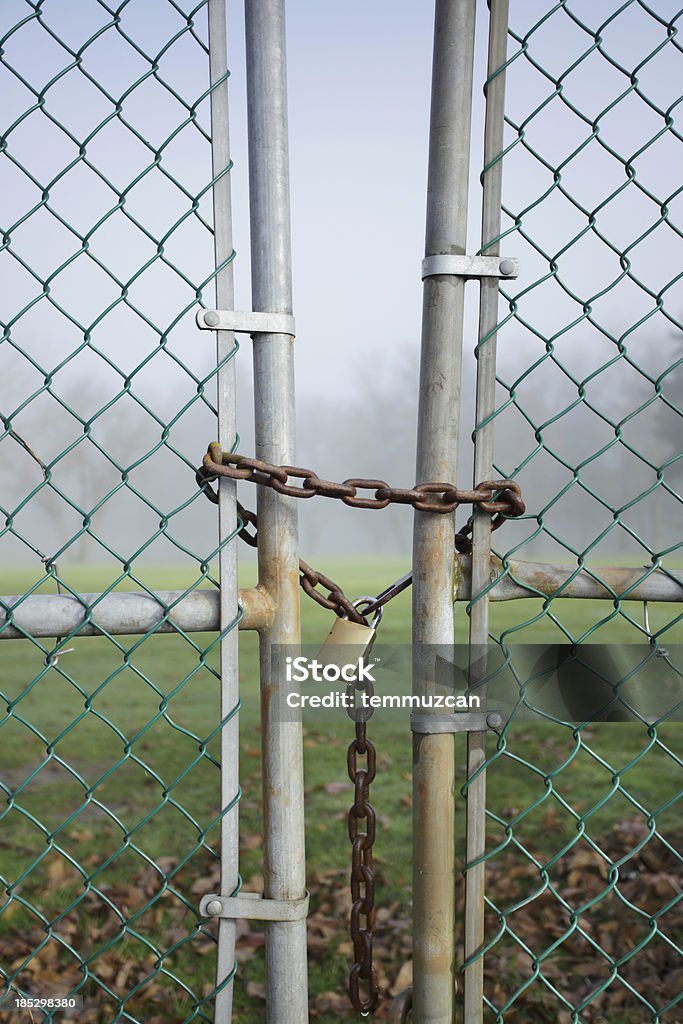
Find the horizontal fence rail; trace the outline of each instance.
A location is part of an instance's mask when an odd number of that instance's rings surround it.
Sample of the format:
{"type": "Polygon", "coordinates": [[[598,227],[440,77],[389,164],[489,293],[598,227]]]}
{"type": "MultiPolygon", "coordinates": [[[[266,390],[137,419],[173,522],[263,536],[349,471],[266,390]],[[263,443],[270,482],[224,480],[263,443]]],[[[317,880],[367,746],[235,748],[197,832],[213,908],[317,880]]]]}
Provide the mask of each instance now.
{"type": "MultiPolygon", "coordinates": [[[[219,629],[220,596],[218,590],[198,590],[188,594],[184,591],[157,591],[152,594],[119,592],[64,595],[0,596],[0,640],[75,636],[130,635],[145,633],[173,633],[214,632],[219,629]]],[[[491,558],[489,601],[495,602],[544,597],[548,598],[675,602],[683,602],[683,574],[658,571],[643,573],[643,569],[603,567],[598,570],[578,570],[574,567],[510,560],[504,572],[499,559],[491,558]]],[[[273,613],[272,602],[264,588],[256,587],[238,591],[239,613],[237,624],[239,630],[258,630],[267,626],[273,613]]],[[[458,555],[455,577],[455,598],[459,601],[471,600],[471,556],[458,555]]]]}

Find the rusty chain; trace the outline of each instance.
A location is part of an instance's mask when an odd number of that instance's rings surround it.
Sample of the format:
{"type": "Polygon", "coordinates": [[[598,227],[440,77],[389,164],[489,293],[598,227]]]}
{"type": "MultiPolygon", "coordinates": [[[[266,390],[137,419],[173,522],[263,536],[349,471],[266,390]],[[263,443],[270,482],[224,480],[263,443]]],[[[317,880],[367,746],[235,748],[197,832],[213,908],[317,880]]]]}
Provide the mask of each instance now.
{"type": "MultiPolygon", "coordinates": [[[[390,504],[407,504],[420,511],[439,513],[453,512],[460,504],[473,504],[492,516],[492,530],[498,529],[508,517],[516,517],[526,512],[519,485],[510,479],[485,481],[472,490],[460,490],[450,483],[426,483],[407,489],[390,487],[385,481],[355,477],[340,483],[321,479],[311,470],[300,467],[279,466],[232,452],[223,452],[219,444],[212,442],[196,474],[197,482],[211,500],[217,504],[218,496],[209,484],[220,476],[254,482],[286,495],[307,498],[318,496],[337,498],[352,507],[371,509],[385,508],[390,504]],[[357,496],[359,490],[374,490],[374,498],[365,498],[357,496]],[[303,486],[294,486],[287,483],[290,476],[303,481],[303,486]]],[[[360,624],[366,621],[337,583],[300,559],[299,566],[300,584],[305,593],[323,607],[360,624]],[[319,585],[327,590],[327,595],[317,589],[319,585]]],[[[257,546],[257,516],[238,503],[238,512],[242,525],[238,532],[240,537],[251,546],[257,546]],[[248,532],[251,525],[255,532],[248,532]]],[[[368,612],[372,612],[412,584],[412,574],[408,574],[377,597],[368,612]]],[[[471,552],[472,518],[454,536],[455,549],[464,555],[471,552]]]]}
{"type": "MultiPolygon", "coordinates": [[[[301,467],[279,466],[232,452],[224,453],[217,442],[210,444],[196,479],[211,501],[218,503],[218,494],[208,485],[219,477],[251,481],[289,496],[305,498],[320,496],[339,499],[353,508],[382,509],[393,503],[411,505],[415,510],[442,514],[452,512],[461,504],[472,504],[491,515],[492,530],[498,529],[507,518],[522,515],[526,510],[519,485],[510,480],[494,480],[481,483],[473,490],[461,490],[448,483],[424,483],[409,489],[395,488],[380,480],[355,478],[338,483],[322,479],[312,471],[301,467]],[[358,497],[358,489],[374,491],[373,497],[358,497]],[[301,487],[287,483],[290,477],[301,480],[301,487]]],[[[373,849],[376,827],[376,813],[370,801],[370,786],[376,776],[376,748],[366,735],[366,723],[373,710],[353,708],[349,713],[355,722],[355,736],[347,750],[347,769],[356,794],[348,815],[348,833],[352,844],[350,932],[354,951],[354,960],[349,977],[349,996],[354,1009],[366,1016],[378,1006],[380,994],[376,970],[373,964],[373,945],[376,921],[373,849]],[[358,757],[365,758],[365,767],[359,767],[358,757]]],[[[380,613],[385,604],[412,584],[412,571],[372,599],[365,599],[358,608],[333,580],[299,560],[300,584],[305,593],[323,607],[355,622],[367,625],[367,616],[380,613]],[[326,596],[318,587],[328,590],[326,596]]],[[[258,516],[237,502],[237,511],[241,524],[237,533],[249,546],[257,547],[258,516]]],[[[454,536],[455,549],[461,553],[471,553],[472,516],[454,536]]],[[[364,682],[365,691],[372,694],[372,683],[364,682]]],[[[354,694],[354,683],[350,683],[346,693],[354,694]]]]}
{"type": "MultiPolygon", "coordinates": [[[[326,575],[312,568],[301,558],[299,564],[300,584],[305,593],[324,608],[335,611],[337,615],[348,618],[360,624],[365,624],[366,618],[357,609],[338,584],[326,575]],[[316,589],[320,585],[328,591],[327,595],[316,589]]],[[[238,515],[242,524],[237,533],[249,546],[256,547],[258,522],[256,514],[246,509],[238,501],[237,506],[238,515]],[[249,526],[253,527],[254,532],[249,532],[249,526]]],[[[215,494],[209,488],[208,492],[217,501],[215,494]]]]}
{"type": "Polygon", "coordinates": [[[348,815],[349,838],[352,844],[352,863],[350,880],[352,904],[350,920],[350,931],[354,953],[354,960],[349,977],[349,993],[353,1008],[362,1013],[370,1013],[375,1009],[379,1000],[379,989],[376,971],[373,965],[373,944],[376,912],[375,907],[373,858],[372,850],[375,836],[376,816],[369,798],[370,785],[376,774],[376,748],[366,735],[366,722],[358,721],[355,727],[355,736],[348,749],[347,760],[349,776],[355,787],[355,798],[348,815]],[[358,767],[358,756],[366,756],[366,768],[358,767]],[[368,991],[364,996],[361,991],[361,982],[365,983],[368,991]],[[364,830],[360,831],[359,822],[364,822],[364,830]],[[364,916],[365,924],[360,923],[364,916]]]}
{"type": "Polygon", "coordinates": [[[201,467],[197,472],[197,479],[200,486],[221,476],[237,480],[245,480],[269,487],[281,494],[303,498],[318,496],[339,499],[350,507],[366,509],[382,509],[391,504],[407,504],[420,511],[443,514],[453,512],[460,504],[473,504],[502,522],[504,516],[520,516],[525,510],[519,485],[512,480],[499,480],[485,481],[472,490],[461,490],[449,483],[439,482],[422,483],[412,488],[396,488],[381,480],[362,478],[352,478],[340,483],[322,479],[313,471],[302,467],[280,466],[233,452],[223,452],[217,441],[209,445],[201,467]],[[357,490],[369,490],[374,492],[374,497],[360,497],[357,490]],[[288,484],[289,477],[302,480],[302,486],[288,484]],[[494,500],[493,494],[500,491],[499,497],[494,500]]]}
{"type": "Polygon", "coordinates": [[[347,695],[354,697],[353,706],[347,712],[355,723],[355,735],[347,750],[347,766],[349,778],[354,785],[354,801],[348,812],[348,832],[352,847],[350,884],[352,904],[350,916],[350,934],[353,946],[353,962],[349,975],[349,995],[353,1008],[366,1016],[378,1006],[380,992],[376,970],[373,964],[373,945],[376,923],[373,847],[376,829],[376,813],[370,801],[370,786],[376,775],[376,748],[366,735],[366,724],[373,712],[373,708],[356,705],[356,692],[363,691],[370,698],[375,691],[371,681],[365,679],[361,685],[352,682],[347,685],[347,695]],[[358,757],[365,758],[365,766],[359,766],[358,757]]]}

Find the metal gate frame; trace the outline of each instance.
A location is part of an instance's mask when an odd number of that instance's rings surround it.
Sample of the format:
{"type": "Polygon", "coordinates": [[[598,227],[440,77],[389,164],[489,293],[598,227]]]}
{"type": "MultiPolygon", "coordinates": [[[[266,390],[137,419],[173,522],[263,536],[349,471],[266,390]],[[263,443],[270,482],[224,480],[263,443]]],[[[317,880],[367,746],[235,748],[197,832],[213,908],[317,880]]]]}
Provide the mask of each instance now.
{"type": "MultiPolygon", "coordinates": [[[[457,479],[456,472],[463,338],[463,290],[467,278],[480,279],[474,446],[474,486],[494,475],[493,459],[499,279],[516,276],[516,260],[500,257],[505,98],[509,0],[488,0],[489,18],[480,247],[476,256],[467,257],[467,216],[476,0],[436,0],[423,306],[418,446],[416,480],[457,479]]],[[[470,600],[470,682],[475,685],[486,677],[486,649],[489,642],[489,602],[531,596],[680,602],[682,579],[668,572],[614,568],[601,571],[602,581],[583,571],[531,563],[508,563],[509,576],[491,554],[491,516],[477,507],[473,508],[472,557],[453,555],[454,517],[414,512],[413,668],[414,694],[423,695],[435,689],[423,648],[432,643],[448,647],[454,643],[451,595],[457,600],[470,600]]],[[[413,1024],[454,1024],[458,966],[455,945],[454,732],[441,733],[442,722],[431,733],[413,735],[413,936],[414,986],[397,999],[394,1021],[404,1023],[411,1007],[413,1024]]],[[[464,917],[463,1024],[482,1024],[484,1011],[483,970],[486,850],[486,733],[467,726],[466,777],[466,859],[464,917]]]]}
{"type": "MultiPolygon", "coordinates": [[[[79,595],[8,596],[2,599],[0,639],[112,635],[212,631],[220,631],[221,695],[221,894],[206,894],[199,906],[203,915],[219,918],[215,1020],[227,1023],[232,1017],[236,919],[247,917],[266,921],[267,1022],[307,1022],[306,911],[303,793],[303,743],[301,719],[280,722],[274,697],[280,675],[276,644],[299,642],[297,514],[294,499],[271,492],[259,494],[259,585],[237,592],[236,512],[236,482],[222,479],[218,494],[220,592],[111,593],[79,595]],[[239,628],[259,631],[262,723],[264,838],[264,894],[238,894],[239,707],[237,619],[239,628]]],[[[261,458],[288,463],[294,460],[293,336],[284,0],[252,0],[246,6],[246,31],[253,314],[234,312],[226,0],[208,0],[212,165],[217,310],[200,310],[196,326],[216,334],[218,442],[227,451],[236,445],[234,334],[240,331],[253,335],[256,451],[261,458]]]]}
{"type": "MultiPolygon", "coordinates": [[[[237,805],[223,818],[221,895],[205,897],[200,908],[220,918],[217,975],[216,1020],[231,1020],[235,919],[246,915],[266,921],[266,1021],[307,1021],[306,910],[303,786],[303,740],[301,719],[283,722],[278,714],[277,685],[284,676],[282,645],[300,642],[297,513],[293,498],[261,489],[258,496],[258,592],[266,600],[268,611],[258,622],[260,645],[261,723],[263,771],[264,859],[264,892],[252,900],[230,899],[238,888],[238,848],[237,805]]],[[[228,315],[232,328],[252,333],[255,392],[255,440],[257,457],[282,464],[295,461],[295,428],[292,315],[285,28],[283,0],[257,0],[245,5],[249,159],[252,308],[255,314],[280,314],[279,318],[235,314],[231,262],[227,262],[217,289],[217,311],[204,312],[200,326],[213,327],[228,315]]],[[[234,332],[217,330],[219,443],[228,451],[235,447],[235,369],[220,362],[234,344],[234,332]]],[[[238,790],[239,725],[235,715],[223,733],[222,802],[224,808],[238,790]]],[[[229,166],[227,80],[212,107],[214,178],[229,166]]],[[[216,250],[216,268],[231,258],[229,175],[224,174],[215,196],[216,250]]],[[[221,546],[221,623],[234,620],[237,602],[235,546],[221,546]]],[[[212,83],[227,73],[224,0],[211,0],[212,83]]],[[[221,652],[225,709],[234,707],[238,684],[236,634],[225,636],[221,652]]],[[[235,482],[222,479],[219,484],[220,540],[233,535],[237,519],[235,482]]]]}

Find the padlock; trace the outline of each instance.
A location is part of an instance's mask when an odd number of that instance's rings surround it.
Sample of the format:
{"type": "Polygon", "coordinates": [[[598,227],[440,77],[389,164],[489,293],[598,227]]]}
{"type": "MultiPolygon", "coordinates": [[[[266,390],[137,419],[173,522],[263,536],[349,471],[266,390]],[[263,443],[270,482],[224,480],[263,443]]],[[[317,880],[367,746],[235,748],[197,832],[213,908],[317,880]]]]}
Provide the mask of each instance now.
{"type": "Polygon", "coordinates": [[[342,666],[366,657],[370,652],[376,638],[376,630],[373,626],[362,623],[358,623],[345,618],[337,618],[334,623],[318,655],[318,659],[322,664],[342,666]]]}
{"type": "MultiPolygon", "coordinates": [[[[376,611],[371,624],[354,622],[346,618],[337,618],[316,658],[322,666],[334,666],[344,671],[343,678],[346,684],[347,712],[355,722],[367,721],[372,714],[372,708],[359,706],[356,690],[363,690],[371,696],[373,692],[372,683],[366,682],[358,683],[358,676],[363,674],[358,671],[360,664],[367,664],[367,659],[375,640],[377,626],[381,619],[383,610],[380,606],[376,611]]],[[[363,607],[372,603],[375,599],[368,597],[360,597],[353,604],[362,612],[363,607]]]]}
{"type": "Polygon", "coordinates": [[[365,664],[375,639],[376,633],[374,626],[354,622],[345,618],[337,618],[317,656],[318,662],[324,667],[333,666],[340,670],[345,688],[347,714],[356,722],[366,721],[372,716],[372,708],[362,708],[359,703],[358,689],[368,691],[372,684],[358,684],[359,667],[365,664]]]}
{"type": "MultiPolygon", "coordinates": [[[[371,624],[354,622],[347,618],[337,618],[334,623],[318,656],[318,660],[323,664],[342,666],[359,659],[366,659],[372,648],[376,635],[376,628],[382,619],[383,607],[379,606],[375,612],[371,624]]],[[[376,599],[364,595],[352,603],[363,613],[363,607],[372,605],[376,599]]]]}

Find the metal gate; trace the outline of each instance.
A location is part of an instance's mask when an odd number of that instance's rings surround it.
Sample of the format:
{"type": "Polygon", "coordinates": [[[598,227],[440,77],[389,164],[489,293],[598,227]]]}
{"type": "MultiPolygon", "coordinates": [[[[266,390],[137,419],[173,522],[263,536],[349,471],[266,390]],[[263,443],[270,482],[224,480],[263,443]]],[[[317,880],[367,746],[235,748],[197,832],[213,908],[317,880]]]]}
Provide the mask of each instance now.
{"type": "Polygon", "coordinates": [[[526,643],[557,643],[570,655],[565,713],[542,709],[535,686],[544,674],[535,658],[516,676],[515,708],[495,743],[470,735],[468,742],[467,816],[464,1020],[552,1019],[561,1020],[675,1020],[680,1013],[681,984],[668,975],[680,961],[680,833],[674,808],[681,803],[680,727],[679,606],[648,602],[680,602],[683,595],[675,554],[680,550],[681,367],[679,229],[675,205],[681,176],[668,168],[680,158],[680,99],[669,70],[680,65],[679,10],[667,4],[511,5],[507,42],[508,4],[491,2],[481,252],[498,252],[499,243],[519,257],[523,272],[513,286],[482,285],[478,347],[475,477],[482,479],[494,468],[520,483],[533,514],[507,527],[491,555],[485,518],[473,538],[470,643],[490,646],[497,669],[526,643]],[[536,786],[513,808],[487,802],[485,776],[521,778],[531,772],[536,786]],[[554,753],[524,750],[514,718],[534,705],[554,753]],[[524,593],[540,598],[505,627],[488,604],[524,593]],[[669,877],[657,893],[640,888],[636,880],[650,863],[669,877]],[[571,780],[590,777],[593,767],[602,779],[599,797],[584,799],[571,780]],[[565,568],[523,560],[538,551],[540,538],[565,568]],[[523,920],[523,909],[534,905],[547,928],[539,934],[523,920]],[[582,671],[589,664],[590,700],[581,704],[582,671]],[[644,782],[649,765],[663,783],[655,793],[644,782]],[[573,598],[598,599],[573,614],[573,598]],[[542,816],[546,831],[540,841],[532,824],[542,816]],[[505,358],[496,373],[496,341],[505,358]],[[494,888],[482,897],[485,877],[494,888]],[[487,955],[497,966],[486,972],[487,955]]]}
{"type": "MultiPolygon", "coordinates": [[[[158,1005],[164,1019],[213,1019],[231,1019],[236,915],[228,903],[210,901],[209,915],[219,916],[217,980],[203,982],[196,965],[215,942],[186,876],[190,872],[228,897],[237,892],[238,726],[237,628],[260,629],[264,649],[283,635],[295,640],[298,626],[294,504],[265,497],[260,505],[262,587],[244,594],[237,605],[235,485],[220,488],[218,532],[194,477],[198,453],[188,448],[188,433],[208,431],[229,451],[235,446],[235,333],[242,321],[200,335],[213,322],[204,307],[233,308],[233,287],[225,3],[211,0],[187,7],[171,1],[152,5],[88,3],[67,12],[39,2],[3,12],[10,25],[3,37],[3,75],[12,110],[3,140],[6,203],[4,245],[6,284],[3,353],[11,387],[3,398],[4,544],[34,556],[36,567],[22,595],[3,599],[2,636],[26,640],[16,671],[4,672],[3,742],[8,764],[4,817],[22,854],[6,873],[3,919],[24,933],[4,970],[6,1002],[41,1012],[40,997],[65,997],[64,1005],[49,1004],[45,1016],[72,1011],[87,1020],[151,1019],[149,1008],[158,1005]],[[107,586],[97,593],[79,593],[58,563],[76,545],[91,544],[109,565],[107,586]],[[157,543],[185,561],[187,583],[164,593],[146,583],[139,556],[157,543]],[[198,732],[186,701],[212,676],[222,684],[212,727],[198,732]],[[101,795],[114,778],[125,788],[153,784],[155,792],[142,818],[101,795]],[[181,680],[169,693],[155,682],[156,635],[178,661],[181,680]],[[186,480],[172,495],[155,493],[144,472],[152,458],[186,480]],[[148,694],[149,719],[125,722],[126,688],[132,684],[148,694]],[[114,543],[100,525],[105,507],[125,522],[114,543]],[[111,645],[90,662],[80,637],[105,636],[111,645]],[[38,788],[49,778],[58,785],[60,810],[46,805],[38,788]],[[166,409],[154,382],[170,379],[180,404],[166,409]],[[62,523],[57,545],[49,522],[65,513],[77,521],[71,536],[62,523]],[[215,779],[208,804],[192,793],[207,772],[215,779]],[[28,504],[41,507],[43,520],[21,524],[28,504]],[[54,883],[66,890],[62,911],[54,912],[54,883]],[[93,385],[109,369],[106,396],[93,385]],[[55,689],[64,721],[53,721],[55,689]],[[96,686],[89,672],[94,664],[102,675],[96,686]],[[193,530],[182,520],[193,505],[193,530]]],[[[253,292],[256,309],[291,314],[284,94],[284,29],[281,5],[269,3],[249,7],[250,89],[256,104],[252,119],[253,292]]],[[[300,725],[274,725],[268,717],[269,661],[263,659],[266,907],[305,895],[300,725]],[[296,822],[283,828],[285,806],[296,822]]],[[[292,449],[291,317],[283,317],[255,347],[255,365],[263,383],[257,405],[257,445],[264,456],[287,461],[292,449]]],[[[269,976],[278,990],[269,1013],[302,1020],[307,1014],[304,912],[300,906],[294,920],[269,924],[269,976]],[[279,979],[283,947],[289,967],[283,984],[279,979]]]]}
{"type": "MultiPolygon", "coordinates": [[[[11,836],[0,916],[5,1004],[85,1021],[231,1021],[237,922],[265,920],[267,1021],[300,1024],[308,1020],[302,721],[278,712],[287,651],[299,644],[299,584],[344,618],[366,619],[330,581],[299,561],[296,498],[320,496],[378,510],[392,500],[413,507],[413,687],[420,699],[438,691],[433,655],[466,640],[454,624],[454,600],[468,603],[471,692],[493,692],[502,669],[514,675],[514,698],[507,714],[413,715],[413,983],[388,1012],[417,1024],[527,1020],[676,1020],[678,997],[632,975],[636,958],[651,957],[653,976],[674,973],[680,891],[667,866],[658,892],[641,901],[631,877],[648,849],[677,862],[675,713],[634,707],[627,684],[646,669],[680,686],[674,648],[679,619],[646,603],[681,601],[681,577],[672,566],[680,531],[680,299],[677,153],[678,15],[660,3],[522,5],[509,16],[507,0],[436,0],[416,483],[409,491],[357,478],[338,485],[296,468],[284,0],[251,0],[246,7],[252,311],[234,310],[225,2],[82,3],[74,15],[42,2],[18,1],[7,9],[0,69],[10,103],[3,145],[2,532],[7,560],[34,561],[0,605],[2,656],[3,823],[11,836]],[[609,706],[629,711],[622,758],[587,715],[542,714],[557,755],[530,757],[516,730],[526,711],[538,713],[531,674],[518,672],[514,642],[566,644],[578,657],[616,621],[645,647],[639,662],[609,682],[609,706]],[[239,742],[238,628],[259,631],[264,891],[244,894],[238,870],[239,742]],[[456,489],[468,279],[479,282],[473,490],[456,489]],[[486,23],[488,41],[480,238],[468,232],[476,15],[486,23]],[[235,408],[236,334],[253,338],[255,459],[240,459],[235,408]],[[237,591],[237,539],[255,520],[236,504],[237,479],[257,482],[258,586],[237,591]],[[539,792],[525,807],[499,808],[487,800],[486,777],[531,772],[539,792]],[[155,547],[185,561],[184,575],[162,591],[147,579],[142,556],[155,547]],[[598,765],[607,791],[590,807],[564,790],[567,773],[598,765]],[[648,758],[671,777],[670,794],[654,806],[639,794],[636,772],[648,758]],[[91,547],[109,570],[97,592],[82,592],[78,568],[63,559],[91,547]],[[611,847],[592,831],[610,801],[624,803],[631,816],[611,847]],[[464,884],[458,873],[455,789],[466,799],[464,884]],[[528,935],[517,913],[534,902],[546,907],[547,930],[528,935]],[[540,850],[525,829],[538,811],[559,836],[540,850]],[[175,657],[182,680],[167,692],[154,676],[161,657],[175,657]],[[602,919],[631,914],[636,938],[619,943],[602,919]],[[601,564],[617,535],[629,543],[629,568],[601,564]],[[592,620],[574,623],[570,599],[599,599],[592,620]],[[217,440],[196,481],[197,437],[217,440]],[[144,724],[126,713],[133,687],[147,705],[144,724]],[[519,616],[500,626],[495,603],[516,600],[519,616]],[[147,473],[152,459],[177,483],[165,491],[147,473]],[[467,502],[475,507],[454,545],[456,510],[467,502]],[[583,876],[568,889],[558,872],[570,862],[583,876]],[[210,710],[199,690],[211,679],[221,683],[210,710]],[[550,548],[564,565],[533,560],[550,548]],[[65,1006],[31,1004],[49,994],[65,1006]],[[120,795],[133,790],[145,813],[120,795]],[[558,814],[576,830],[568,840],[558,814]]],[[[368,761],[356,770],[354,983],[357,1006],[375,1010],[368,761]]],[[[368,752],[361,731],[355,753],[368,752]]]]}

